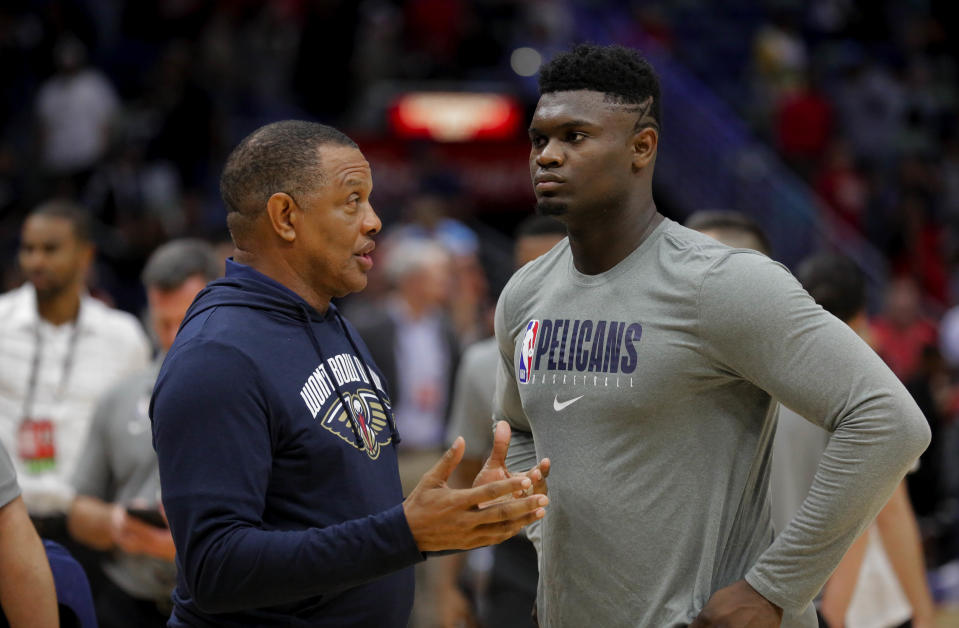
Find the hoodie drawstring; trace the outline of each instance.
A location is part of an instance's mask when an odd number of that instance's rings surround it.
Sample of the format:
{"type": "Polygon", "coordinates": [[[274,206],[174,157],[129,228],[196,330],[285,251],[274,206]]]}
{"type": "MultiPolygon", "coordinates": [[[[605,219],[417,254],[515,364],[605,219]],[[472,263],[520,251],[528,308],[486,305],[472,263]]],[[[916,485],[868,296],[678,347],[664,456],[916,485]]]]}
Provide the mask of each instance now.
{"type": "Polygon", "coordinates": [[[392,442],[398,444],[402,440],[397,429],[394,415],[391,408],[387,406],[383,398],[381,397],[368,366],[343,319],[337,310],[333,311],[342,329],[354,352],[358,357],[366,376],[372,387],[373,391],[383,408],[388,418],[388,422],[390,426],[392,442]]]}
{"type": "MultiPolygon", "coordinates": [[[[366,446],[360,434],[356,419],[351,409],[346,396],[335,379],[329,371],[326,362],[326,357],[312,328],[310,315],[305,306],[299,303],[299,308],[303,316],[304,325],[315,351],[320,359],[320,366],[333,386],[340,402],[350,422],[350,426],[355,438],[355,444],[363,450],[366,446]]],[[[378,391],[365,360],[362,355],[338,312],[334,308],[334,313],[363,369],[368,380],[387,417],[391,432],[391,441],[394,445],[400,441],[393,414],[378,391]]]]}

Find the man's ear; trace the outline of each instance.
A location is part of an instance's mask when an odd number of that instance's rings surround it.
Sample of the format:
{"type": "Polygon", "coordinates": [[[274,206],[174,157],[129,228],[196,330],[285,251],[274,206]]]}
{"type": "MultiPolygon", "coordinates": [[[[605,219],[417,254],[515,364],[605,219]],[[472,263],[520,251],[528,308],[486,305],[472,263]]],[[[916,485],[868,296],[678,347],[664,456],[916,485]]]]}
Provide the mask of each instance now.
{"type": "Polygon", "coordinates": [[[632,166],[634,171],[638,171],[643,169],[652,164],[656,156],[658,145],[658,130],[650,126],[646,126],[633,135],[632,146],[632,166]]]}
{"type": "Polygon", "coordinates": [[[272,195],[267,202],[266,210],[269,221],[273,231],[282,239],[287,242],[292,243],[296,237],[295,220],[293,216],[294,212],[299,210],[293,198],[288,194],[281,192],[272,195]]]}

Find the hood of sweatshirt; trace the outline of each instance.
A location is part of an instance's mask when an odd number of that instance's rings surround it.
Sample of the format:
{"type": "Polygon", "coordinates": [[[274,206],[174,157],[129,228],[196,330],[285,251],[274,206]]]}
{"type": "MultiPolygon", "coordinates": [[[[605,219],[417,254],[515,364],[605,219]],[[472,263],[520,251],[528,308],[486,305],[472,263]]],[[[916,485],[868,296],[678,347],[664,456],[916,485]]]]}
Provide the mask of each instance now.
{"type": "MultiPolygon", "coordinates": [[[[334,304],[330,303],[326,312],[321,313],[295,292],[279,282],[247,266],[234,262],[231,258],[226,261],[226,276],[209,283],[197,296],[185,315],[180,327],[181,331],[194,319],[211,310],[221,307],[241,307],[268,312],[271,316],[288,317],[290,324],[300,328],[313,347],[329,381],[332,385],[350,423],[357,445],[361,445],[369,438],[368,427],[351,412],[347,396],[337,383],[337,378],[328,372],[327,359],[314,327],[315,323],[324,323],[338,327],[349,342],[359,360],[359,365],[368,381],[375,380],[354,335],[356,334],[345,321],[334,304]]],[[[390,406],[377,390],[377,386],[371,386],[380,404],[384,409],[388,419],[391,438],[394,445],[401,441],[390,406]]]]}

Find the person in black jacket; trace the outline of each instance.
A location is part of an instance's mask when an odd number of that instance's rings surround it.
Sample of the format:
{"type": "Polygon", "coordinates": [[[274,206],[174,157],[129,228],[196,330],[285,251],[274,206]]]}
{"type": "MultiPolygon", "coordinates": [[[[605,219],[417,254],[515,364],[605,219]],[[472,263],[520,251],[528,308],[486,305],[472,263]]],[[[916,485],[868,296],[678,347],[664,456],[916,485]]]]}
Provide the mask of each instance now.
{"type": "Polygon", "coordinates": [[[497,447],[472,489],[452,490],[445,481],[464,453],[464,442],[459,438],[404,500],[401,493],[394,448],[399,440],[385,381],[361,338],[329,300],[365,288],[380,221],[370,205],[371,168],[354,142],[337,130],[315,123],[287,121],[264,126],[243,140],[228,158],[220,183],[236,250],[223,279],[211,283],[195,300],[162,367],[151,404],[154,441],[160,465],[162,498],[176,547],[178,577],[170,626],[219,625],[405,626],[412,605],[413,581],[410,567],[434,551],[469,548],[501,542],[545,514],[545,459],[524,474],[509,476],[503,464],[509,430],[499,430],[497,447]]]}

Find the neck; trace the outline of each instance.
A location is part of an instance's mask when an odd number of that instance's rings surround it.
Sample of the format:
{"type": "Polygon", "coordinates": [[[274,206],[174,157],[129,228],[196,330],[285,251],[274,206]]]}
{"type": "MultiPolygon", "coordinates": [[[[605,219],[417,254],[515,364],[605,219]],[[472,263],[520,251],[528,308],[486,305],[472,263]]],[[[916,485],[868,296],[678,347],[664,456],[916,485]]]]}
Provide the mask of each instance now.
{"type": "Polygon", "coordinates": [[[663,216],[659,213],[650,197],[638,213],[629,204],[619,210],[609,208],[591,215],[580,224],[567,223],[571,251],[575,267],[579,272],[589,275],[599,274],[614,267],[636,249],[663,220],[663,216]]]}
{"type": "Polygon", "coordinates": [[[80,304],[80,298],[79,291],[74,289],[67,289],[56,295],[41,299],[39,294],[37,298],[37,310],[40,317],[53,325],[60,325],[75,320],[78,316],[80,304]]]}
{"type": "Polygon", "coordinates": [[[322,295],[312,288],[308,282],[304,280],[286,260],[278,256],[267,256],[236,248],[233,260],[250,267],[282,284],[297,294],[320,313],[325,313],[329,307],[331,295],[322,295]]]}

